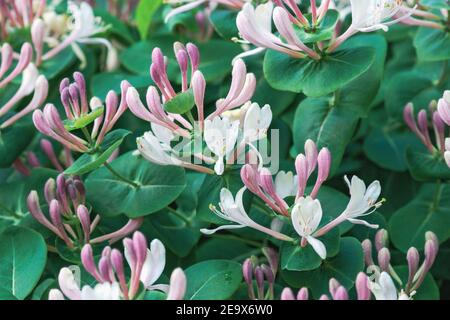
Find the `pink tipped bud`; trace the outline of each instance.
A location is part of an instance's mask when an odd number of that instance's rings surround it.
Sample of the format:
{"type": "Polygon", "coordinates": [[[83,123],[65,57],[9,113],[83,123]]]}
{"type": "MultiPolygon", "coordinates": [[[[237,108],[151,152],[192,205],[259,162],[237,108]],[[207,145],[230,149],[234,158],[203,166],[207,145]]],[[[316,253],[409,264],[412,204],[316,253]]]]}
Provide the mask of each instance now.
{"type": "Polygon", "coordinates": [[[187,73],[188,67],[188,60],[189,58],[187,52],[184,50],[178,50],[176,54],[176,58],[180,68],[180,70],[183,74],[187,73]]]}
{"type": "Polygon", "coordinates": [[[376,233],[375,238],[375,246],[377,250],[378,251],[379,251],[383,248],[388,246],[389,237],[388,234],[387,230],[383,229],[381,229],[376,233]]]}
{"type": "Polygon", "coordinates": [[[370,300],[371,290],[370,292],[369,285],[369,280],[367,276],[367,275],[362,272],[360,272],[357,276],[355,284],[358,300],[370,300]]]}
{"type": "Polygon", "coordinates": [[[336,291],[334,298],[334,300],[349,300],[349,298],[347,290],[342,286],[340,286],[336,291]]]}
{"type": "Polygon", "coordinates": [[[190,43],[189,42],[186,46],[186,49],[188,53],[191,63],[192,73],[193,73],[198,70],[200,62],[200,54],[198,49],[194,44],[190,43]]]}
{"type": "Polygon", "coordinates": [[[257,287],[259,300],[264,298],[264,273],[261,267],[257,266],[254,271],[257,287]]]}
{"type": "Polygon", "coordinates": [[[143,264],[146,258],[147,254],[147,241],[145,237],[141,232],[137,231],[133,234],[133,246],[136,256],[137,261],[139,264],[143,264]]]}
{"type": "Polygon", "coordinates": [[[320,296],[319,300],[330,300],[328,296],[324,294],[320,296]]]}
{"type": "Polygon", "coordinates": [[[275,280],[275,277],[272,271],[269,266],[268,266],[264,264],[261,267],[261,268],[264,273],[266,279],[269,284],[273,284],[275,280]]]}
{"type": "Polygon", "coordinates": [[[176,268],[172,273],[170,278],[170,282],[169,291],[167,296],[167,300],[182,300],[184,297],[186,290],[187,284],[187,280],[185,274],[181,268],[176,268]]]}
{"type": "Polygon", "coordinates": [[[84,76],[79,72],[75,72],[73,76],[79,90],[79,92],[81,100],[81,111],[84,115],[85,114],[89,112],[89,107],[87,98],[86,83],[84,76]]]}
{"type": "Polygon", "coordinates": [[[372,257],[372,244],[370,240],[368,239],[367,239],[362,242],[362,246],[364,255],[364,259],[367,266],[375,265],[374,264],[372,257]]]}
{"type": "Polygon", "coordinates": [[[155,71],[160,74],[165,73],[165,61],[164,56],[160,48],[156,47],[158,48],[154,48],[152,52],[152,65],[156,66],[155,67],[155,71]]]}
{"type": "Polygon", "coordinates": [[[308,168],[308,174],[307,176],[309,177],[315,169],[317,165],[317,162],[318,152],[316,144],[310,139],[308,139],[305,143],[304,147],[305,151],[306,160],[308,168]]]}
{"type": "Polygon", "coordinates": [[[31,34],[32,40],[36,53],[37,53],[36,64],[38,66],[41,64],[42,58],[43,47],[46,28],[44,21],[40,19],[36,19],[33,23],[31,29],[31,34]]]}
{"type": "Polygon", "coordinates": [[[243,276],[245,281],[248,285],[252,285],[253,277],[253,263],[251,259],[249,258],[245,260],[243,264],[243,276]]]}
{"type": "Polygon", "coordinates": [[[81,255],[81,261],[85,270],[91,274],[98,282],[103,282],[103,280],[98,271],[94,260],[93,251],[91,245],[87,244],[82,248],[81,255]]]}
{"type": "Polygon", "coordinates": [[[192,77],[191,82],[191,86],[193,91],[194,99],[197,108],[198,118],[200,125],[200,129],[203,129],[204,115],[204,100],[205,94],[206,82],[203,75],[200,71],[195,71],[192,77]]]}
{"type": "Polygon", "coordinates": [[[267,259],[274,275],[276,275],[278,270],[279,257],[277,252],[273,249],[269,247],[264,247],[262,250],[263,253],[267,259]]]}
{"type": "Polygon", "coordinates": [[[450,95],[448,92],[450,92],[450,91],[446,91],[443,98],[439,99],[437,108],[440,115],[442,119],[446,124],[450,126],[450,101],[448,101],[445,97],[450,95]]]}
{"type": "Polygon", "coordinates": [[[293,292],[291,288],[285,287],[287,288],[284,288],[281,294],[281,300],[296,300],[293,292]]]}
{"type": "Polygon", "coordinates": [[[388,272],[389,270],[391,255],[390,257],[390,252],[388,248],[382,248],[378,253],[378,263],[380,267],[381,270],[384,271],[388,272]]]}
{"type": "Polygon", "coordinates": [[[301,288],[298,292],[297,296],[297,300],[309,300],[309,296],[308,289],[305,287],[301,288]]]}
{"type": "Polygon", "coordinates": [[[83,205],[79,205],[77,209],[77,215],[83,230],[85,241],[85,243],[89,243],[90,237],[90,227],[91,223],[90,216],[88,209],[83,205]]]}
{"type": "Polygon", "coordinates": [[[418,270],[419,266],[420,256],[418,250],[414,247],[410,247],[407,253],[407,258],[409,273],[408,280],[408,284],[411,285],[414,278],[418,270]]]}
{"type": "Polygon", "coordinates": [[[114,278],[112,276],[112,267],[110,263],[110,261],[108,257],[101,257],[99,261],[99,271],[102,278],[106,281],[111,283],[114,282],[114,278]]]}
{"type": "Polygon", "coordinates": [[[324,181],[328,178],[330,170],[331,164],[331,154],[328,148],[322,148],[319,153],[318,156],[318,179],[323,182],[324,181]]]}
{"type": "Polygon", "coordinates": [[[335,278],[331,278],[329,281],[329,291],[332,297],[334,298],[335,295],[337,290],[341,285],[340,284],[335,278]]]}
{"type": "Polygon", "coordinates": [[[308,179],[308,162],[306,158],[303,154],[299,154],[296,159],[295,163],[296,173],[297,173],[298,185],[297,198],[299,198],[303,196],[305,191],[308,179]]]}
{"type": "Polygon", "coordinates": [[[27,206],[33,218],[59,236],[59,232],[57,228],[46,218],[41,209],[39,203],[39,198],[37,192],[33,190],[34,191],[31,191],[27,198],[27,206]]]}
{"type": "Polygon", "coordinates": [[[44,187],[44,195],[47,202],[48,203],[49,203],[53,200],[56,199],[56,183],[54,179],[50,178],[46,183],[44,187]]]}
{"type": "Polygon", "coordinates": [[[404,108],[403,113],[403,117],[406,124],[407,124],[411,131],[412,131],[416,133],[418,132],[418,129],[415,121],[414,114],[414,108],[412,103],[408,103],[404,108]]]}
{"type": "Polygon", "coordinates": [[[246,187],[252,192],[254,193],[258,193],[259,191],[258,178],[257,172],[255,172],[255,170],[252,165],[246,164],[241,169],[240,173],[241,179],[246,187]]]}
{"type": "Polygon", "coordinates": [[[426,270],[429,270],[433,264],[438,253],[439,249],[439,242],[435,234],[430,231],[426,233],[426,239],[424,252],[425,254],[425,266],[426,270]]]}

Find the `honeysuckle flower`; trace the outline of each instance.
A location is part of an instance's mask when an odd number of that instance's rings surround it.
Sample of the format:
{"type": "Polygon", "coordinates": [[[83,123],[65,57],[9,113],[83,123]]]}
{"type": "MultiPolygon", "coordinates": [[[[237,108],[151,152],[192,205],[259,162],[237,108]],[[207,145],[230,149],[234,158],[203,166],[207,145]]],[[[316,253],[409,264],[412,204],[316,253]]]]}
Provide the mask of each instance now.
{"type": "Polygon", "coordinates": [[[322,259],[326,259],[326,248],[322,241],[316,239],[313,235],[319,226],[322,218],[322,209],[319,200],[307,196],[306,198],[302,197],[296,201],[291,213],[291,218],[292,224],[295,230],[302,238],[302,244],[305,241],[311,245],[314,250],[322,259]]]}
{"type": "Polygon", "coordinates": [[[205,120],[204,137],[205,141],[208,147],[214,154],[218,156],[218,159],[215,164],[215,171],[217,175],[222,175],[224,171],[224,160],[234,149],[237,139],[239,131],[239,122],[235,121],[232,122],[227,118],[216,117],[212,120],[205,120]]]}
{"type": "Polygon", "coordinates": [[[378,30],[387,31],[389,26],[397,23],[409,17],[413,14],[414,10],[402,11],[403,0],[370,0],[366,1],[356,0],[350,0],[352,17],[352,22],[348,29],[331,44],[327,51],[330,52],[334,50],[350,37],[359,32],[372,32],[378,30]],[[400,16],[399,13],[403,13],[400,16]]]}
{"type": "Polygon", "coordinates": [[[246,110],[243,126],[243,140],[247,143],[251,143],[257,141],[266,137],[266,134],[272,120],[272,113],[271,109],[269,105],[265,105],[261,109],[257,103],[252,103],[248,108],[247,112],[246,110]]]}
{"type": "Polygon", "coordinates": [[[150,243],[150,249],[147,248],[147,242],[144,235],[139,232],[135,232],[132,239],[127,238],[123,240],[125,249],[124,255],[131,272],[129,283],[126,278],[123,255],[119,250],[108,247],[104,248],[97,267],[94,259],[92,247],[88,244],[83,247],[81,254],[81,259],[84,269],[93,276],[97,283],[94,287],[86,285],[81,288],[80,283],[80,270],[76,267],[65,268],[61,269],[58,279],[60,290],[52,289],[49,294],[49,300],[62,300],[66,297],[71,300],[130,300],[138,298],[140,282],[147,291],[157,290],[167,292],[167,300],[183,299],[186,288],[186,277],[180,268],[175,269],[172,274],[169,285],[152,285],[160,278],[165,266],[165,247],[157,238],[150,243]]]}
{"type": "Polygon", "coordinates": [[[97,244],[107,241],[112,244],[138,229],[143,222],[143,218],[132,219],[120,229],[114,232],[97,237],[92,236],[100,220],[99,214],[91,221],[90,213],[86,205],[85,196],[85,189],[84,185],[80,179],[76,177],[66,179],[62,173],[55,179],[49,179],[46,183],[44,189],[45,200],[48,204],[50,221],[43,212],[40,205],[38,193],[34,190],[29,193],[27,200],[27,205],[31,216],[61,239],[65,243],[68,248],[73,249],[87,243],[97,244]],[[77,234],[74,230],[74,225],[82,231],[82,234],[77,234]]]}
{"type": "Polygon", "coordinates": [[[439,99],[438,104],[438,110],[439,114],[444,122],[449,126],[450,126],[450,90],[446,90],[443,95],[441,99],[439,99]]]}
{"type": "Polygon", "coordinates": [[[267,234],[277,239],[284,241],[293,241],[293,239],[283,234],[272,230],[257,223],[250,218],[246,212],[243,205],[243,195],[247,187],[243,187],[238,192],[235,199],[230,190],[222,187],[220,194],[220,212],[215,206],[211,205],[210,208],[216,215],[225,220],[237,223],[230,225],[223,225],[215,229],[200,229],[201,232],[208,235],[212,234],[220,230],[229,229],[237,229],[247,227],[252,228],[267,234]]]}
{"type": "Polygon", "coordinates": [[[38,53],[44,61],[52,58],[69,46],[73,47],[75,53],[85,65],[86,59],[82,51],[77,46],[78,43],[83,44],[99,44],[104,46],[108,49],[107,68],[111,70],[117,62],[117,51],[107,39],[99,37],[94,37],[98,34],[106,31],[108,27],[103,24],[101,18],[96,17],[91,6],[86,2],[81,2],[79,5],[69,0],[68,7],[68,12],[70,17],[71,17],[66,25],[60,25],[65,30],[58,30],[57,35],[60,34],[66,35],[61,42],[59,39],[53,40],[54,44],[53,48],[44,54],[38,53]]]}
{"type": "Polygon", "coordinates": [[[126,110],[127,106],[125,95],[130,85],[127,81],[122,81],[121,85],[122,97],[120,103],[116,93],[112,90],[107,95],[104,108],[100,100],[94,97],[89,104],[88,102],[85,79],[81,73],[75,71],[74,76],[75,82],[71,84],[68,78],[62,80],[60,87],[60,95],[67,119],[63,121],[60,116],[59,112],[53,104],[47,104],[43,111],[39,110],[34,111],[33,116],[33,121],[38,131],[54,139],[66,147],[74,151],[83,153],[87,152],[92,148],[98,147],[103,141],[106,135],[112,128],[126,110]],[[73,123],[94,121],[94,125],[90,134],[85,134],[85,139],[79,137],[71,132],[73,123]]]}
{"type": "Polygon", "coordinates": [[[152,63],[150,69],[150,75],[156,86],[150,86],[147,91],[146,98],[147,105],[142,104],[138,91],[134,87],[129,88],[126,94],[127,104],[134,115],[151,123],[152,130],[137,139],[138,149],[147,160],[163,165],[177,165],[201,172],[221,175],[225,169],[224,159],[231,163],[235,160],[235,155],[239,155],[246,147],[247,143],[261,139],[265,134],[270,123],[271,117],[270,106],[265,106],[261,110],[257,104],[253,105],[249,102],[256,88],[256,77],[248,72],[244,62],[240,59],[233,65],[231,85],[226,97],[216,100],[216,109],[209,115],[205,117],[204,111],[206,83],[204,76],[199,69],[200,59],[198,48],[189,42],[186,46],[176,41],[174,45],[174,51],[181,75],[181,92],[177,94],[167,74],[168,60],[159,48],[155,48],[152,53],[152,63]],[[192,95],[197,112],[197,121],[190,110],[182,114],[178,114],[167,112],[164,106],[180,95],[192,95]],[[248,135],[245,135],[244,116],[239,121],[228,116],[237,108],[242,107],[239,112],[244,110],[249,111],[251,105],[251,114],[256,117],[255,121],[247,120],[248,135]],[[234,152],[237,138],[241,137],[238,147],[238,152],[234,152]],[[204,140],[208,150],[200,148],[204,140]],[[213,163],[215,167],[215,171],[207,167],[213,163]],[[206,154],[209,150],[213,155],[206,154]],[[181,143],[175,146],[176,141],[181,143]]]}
{"type": "Polygon", "coordinates": [[[291,172],[279,171],[276,176],[275,179],[275,189],[277,194],[283,199],[296,196],[297,191],[298,187],[297,182],[297,176],[296,176],[291,172]]]}
{"type": "Polygon", "coordinates": [[[369,281],[369,288],[375,297],[376,300],[410,300],[404,293],[399,294],[395,285],[390,275],[386,272],[382,272],[379,276],[375,281],[369,281]]]}
{"type": "Polygon", "coordinates": [[[290,3],[295,9],[296,18],[289,14],[287,10],[283,7],[278,6],[273,9],[272,1],[259,5],[255,9],[250,3],[246,3],[238,14],[236,22],[238,29],[243,39],[253,44],[258,47],[271,49],[285,53],[296,58],[302,58],[309,56],[314,59],[319,59],[321,56],[304,44],[296,34],[293,25],[293,18],[297,24],[306,24],[306,20],[295,3],[290,3]],[[277,30],[286,41],[285,43],[278,37],[272,33],[272,27],[271,23],[272,17],[277,30]]]}

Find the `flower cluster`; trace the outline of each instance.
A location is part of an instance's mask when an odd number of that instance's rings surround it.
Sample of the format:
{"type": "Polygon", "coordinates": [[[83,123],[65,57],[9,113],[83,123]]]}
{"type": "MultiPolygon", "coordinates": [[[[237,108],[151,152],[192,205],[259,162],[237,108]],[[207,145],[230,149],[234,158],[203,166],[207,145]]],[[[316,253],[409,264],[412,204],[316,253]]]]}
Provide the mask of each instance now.
{"type": "Polygon", "coordinates": [[[241,178],[245,185],[237,194],[235,200],[229,190],[225,188],[221,190],[220,199],[221,212],[211,205],[211,210],[221,218],[236,223],[231,225],[224,225],[212,230],[204,229],[200,230],[207,235],[223,229],[232,229],[248,227],[258,230],[280,240],[287,241],[293,241],[294,239],[275,230],[262,226],[251,219],[245,211],[242,200],[243,194],[247,188],[253,193],[262,199],[273,212],[290,218],[292,226],[301,239],[300,244],[303,248],[309,243],[321,258],[325,259],[327,254],[325,245],[318,238],[324,235],[342,223],[346,221],[356,224],[362,224],[372,228],[379,228],[359,218],[368,215],[381,206],[382,201],[377,202],[381,192],[380,182],[375,181],[367,187],[363,181],[354,175],[350,181],[345,177],[350,193],[350,199],[344,211],[333,220],[320,228],[323,213],[320,202],[317,198],[320,188],[329,175],[331,163],[331,155],[328,149],[324,148],[317,152],[317,147],[313,141],[307,140],[305,144],[305,154],[298,155],[295,164],[297,176],[294,176],[292,172],[279,172],[273,181],[270,171],[262,167],[262,160],[257,164],[247,164],[241,168],[241,178]],[[309,178],[314,171],[318,167],[317,179],[312,190],[309,195],[305,196],[306,187],[309,178]],[[290,196],[295,198],[294,204],[290,206],[282,199],[290,196]]]}
{"type": "Polygon", "coordinates": [[[33,121],[37,129],[43,134],[52,138],[71,150],[82,153],[95,151],[103,141],[106,135],[112,128],[126,110],[127,106],[124,96],[126,91],[131,85],[126,81],[123,81],[121,85],[122,91],[122,98],[120,102],[117,94],[110,90],[106,98],[105,107],[99,99],[94,97],[88,102],[85,79],[81,73],[75,71],[74,76],[75,83],[71,83],[67,78],[62,81],[60,85],[60,93],[61,101],[65,111],[66,119],[62,120],[56,107],[52,104],[47,104],[42,111],[37,109],[33,114],[33,121]],[[80,129],[84,135],[84,139],[70,132],[80,129]],[[92,132],[88,132],[86,126],[93,122],[92,132]]]}
{"type": "Polygon", "coordinates": [[[143,137],[137,139],[138,150],[147,160],[162,165],[175,165],[207,173],[213,173],[212,169],[200,164],[204,162],[208,165],[214,164],[215,174],[222,175],[225,169],[225,159],[230,163],[245,150],[246,145],[253,143],[265,137],[272,118],[272,114],[269,105],[260,108],[258,104],[250,102],[256,86],[255,76],[247,71],[245,64],[242,60],[237,60],[233,67],[231,84],[227,96],[216,101],[215,111],[204,117],[206,80],[199,69],[200,57],[197,47],[190,43],[185,46],[180,43],[174,43],[174,51],[181,74],[181,92],[177,93],[172,84],[167,73],[168,61],[159,48],[153,49],[150,73],[152,78],[157,87],[149,86],[146,97],[147,107],[141,102],[138,91],[132,87],[128,89],[126,96],[129,108],[136,116],[151,123],[152,130],[145,133],[143,137]],[[194,120],[191,109],[195,103],[197,111],[197,120],[194,120]],[[174,142],[179,142],[183,140],[177,147],[173,147],[174,142]],[[203,150],[204,142],[209,150],[203,150]],[[241,106],[240,110],[233,110],[241,106]]]}
{"type": "Polygon", "coordinates": [[[64,300],[65,297],[71,300],[128,300],[139,299],[148,291],[158,290],[167,293],[167,300],[179,300],[183,298],[186,290],[186,278],[183,271],[179,268],[173,270],[170,280],[170,285],[158,285],[154,284],[160,277],[165,267],[165,247],[159,240],[155,239],[150,244],[150,248],[147,247],[147,240],[141,232],[135,232],[132,238],[123,239],[124,255],[118,249],[112,249],[108,246],[104,248],[97,266],[95,262],[92,248],[88,243],[82,248],[81,259],[84,269],[94,278],[97,283],[94,287],[87,285],[80,287],[80,271],[78,267],[61,268],[58,279],[60,289],[52,289],[49,294],[49,300],[64,300]],[[123,255],[132,273],[128,282],[124,266],[123,255]]]}
{"type": "Polygon", "coordinates": [[[445,91],[443,97],[438,101],[436,109],[436,102],[432,101],[429,106],[432,117],[432,125],[435,136],[436,146],[433,143],[429,131],[429,125],[427,113],[425,109],[420,110],[417,116],[417,123],[414,114],[414,108],[412,103],[409,103],[405,106],[403,114],[404,120],[412,132],[414,132],[416,135],[426,147],[430,153],[434,155],[437,154],[443,157],[450,168],[450,138],[446,138],[446,127],[450,125],[450,91],[445,91]]]}
{"type": "Polygon", "coordinates": [[[130,219],[128,223],[120,229],[114,232],[96,237],[92,237],[100,220],[99,214],[92,220],[86,203],[85,190],[84,184],[78,177],[74,177],[66,179],[62,173],[55,179],[49,179],[46,183],[44,189],[44,194],[49,210],[50,221],[43,212],[39,202],[38,191],[31,191],[27,199],[27,203],[30,213],[37,221],[48,229],[64,242],[69,249],[81,248],[85,244],[95,244],[102,243],[107,241],[111,244],[121,239],[139,228],[143,222],[143,218],[134,219],[130,219]]]}
{"type": "Polygon", "coordinates": [[[0,125],[0,130],[10,126],[39,107],[44,102],[47,97],[49,88],[47,79],[42,75],[40,75],[38,70],[35,65],[31,62],[33,54],[32,48],[30,44],[26,43],[22,45],[20,53],[18,54],[17,63],[14,62],[15,56],[13,49],[10,44],[4,43],[1,49],[0,80],[0,89],[4,89],[21,75],[22,77],[19,88],[15,92],[15,93],[4,105],[0,107],[0,118],[6,118],[0,125]],[[33,93],[33,96],[30,102],[17,113],[11,112],[19,103],[23,99],[33,93]]]}

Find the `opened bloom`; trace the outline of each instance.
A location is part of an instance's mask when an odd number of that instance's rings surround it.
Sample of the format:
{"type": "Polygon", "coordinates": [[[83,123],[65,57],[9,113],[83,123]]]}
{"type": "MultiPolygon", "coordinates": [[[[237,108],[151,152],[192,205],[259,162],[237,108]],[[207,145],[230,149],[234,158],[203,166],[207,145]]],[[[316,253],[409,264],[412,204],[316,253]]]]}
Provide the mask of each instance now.
{"type": "Polygon", "coordinates": [[[313,236],[314,233],[318,228],[322,218],[322,209],[319,200],[313,199],[309,196],[305,198],[303,197],[297,200],[292,210],[291,217],[292,224],[295,230],[302,238],[302,242],[307,241],[312,246],[314,250],[322,259],[326,259],[326,249],[324,244],[313,236]]]}
{"type": "Polygon", "coordinates": [[[249,217],[244,208],[243,203],[243,195],[247,187],[243,187],[238,192],[235,199],[229,189],[223,188],[220,193],[220,211],[211,205],[210,207],[213,212],[222,219],[236,223],[231,225],[224,225],[212,230],[206,229],[201,229],[201,232],[205,234],[212,234],[220,230],[227,229],[236,229],[248,227],[258,230],[280,240],[287,241],[293,241],[293,239],[285,235],[258,224],[249,217]]]}
{"type": "Polygon", "coordinates": [[[157,290],[167,293],[167,299],[182,299],[186,289],[186,277],[180,268],[174,270],[169,285],[153,285],[161,276],[165,266],[165,247],[158,239],[153,240],[148,249],[146,240],[143,234],[139,232],[135,232],[132,239],[124,238],[125,258],[131,271],[131,278],[127,282],[127,273],[124,268],[124,258],[120,250],[104,247],[97,266],[95,262],[91,245],[85,245],[81,253],[81,258],[84,269],[96,280],[97,284],[93,287],[87,285],[80,287],[80,273],[78,267],[62,268],[59,274],[58,281],[60,289],[52,289],[49,294],[49,300],[62,300],[66,297],[71,300],[129,300],[138,299],[140,284],[148,291],[157,290]]]}

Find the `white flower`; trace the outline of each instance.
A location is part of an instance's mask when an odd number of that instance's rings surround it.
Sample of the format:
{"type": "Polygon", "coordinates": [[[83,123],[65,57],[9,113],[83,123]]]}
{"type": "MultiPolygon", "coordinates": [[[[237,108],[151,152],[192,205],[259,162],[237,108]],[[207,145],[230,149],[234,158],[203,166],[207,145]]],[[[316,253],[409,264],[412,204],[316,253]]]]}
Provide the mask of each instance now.
{"type": "Polygon", "coordinates": [[[97,285],[93,288],[87,285],[80,289],[80,270],[76,265],[69,268],[61,268],[58,278],[58,281],[61,291],[54,289],[49,293],[49,299],[54,300],[63,300],[65,296],[71,300],[120,300],[121,296],[120,285],[116,282],[112,283],[106,282],[97,285]]]}
{"type": "MultiPolygon", "coordinates": [[[[145,261],[141,272],[140,279],[146,289],[154,289],[153,285],[159,278],[163,272],[165,267],[166,255],[165,247],[160,240],[156,239],[150,243],[150,249],[147,250],[147,256],[145,261]]],[[[161,288],[161,286],[157,286],[157,288],[161,288]]]]}
{"type": "Polygon", "coordinates": [[[246,227],[250,227],[272,236],[280,240],[287,241],[293,241],[293,239],[285,235],[261,225],[252,220],[247,214],[243,206],[243,195],[247,187],[243,187],[238,192],[234,200],[232,193],[227,188],[222,188],[220,194],[220,202],[219,204],[221,211],[217,210],[214,206],[210,206],[211,210],[222,219],[236,223],[232,225],[223,225],[215,229],[210,230],[208,229],[200,229],[201,232],[208,235],[213,234],[219,230],[230,229],[237,229],[246,227]]]}
{"type": "Polygon", "coordinates": [[[266,105],[261,109],[257,103],[252,103],[245,115],[244,124],[244,140],[247,144],[261,139],[265,137],[268,129],[272,120],[272,114],[270,106],[266,105]]]}
{"type": "Polygon", "coordinates": [[[137,146],[140,153],[144,158],[154,163],[161,165],[182,165],[182,161],[178,158],[170,153],[171,149],[167,142],[168,138],[167,134],[162,134],[163,130],[155,130],[155,134],[149,131],[145,133],[143,137],[139,137],[137,140],[137,146]],[[158,133],[159,137],[155,135],[158,133]]]}
{"type": "Polygon", "coordinates": [[[403,19],[411,14],[411,12],[395,20],[387,21],[398,13],[402,7],[403,0],[350,0],[352,13],[352,28],[362,32],[369,32],[381,29],[387,31],[389,25],[394,24],[403,19]]]}
{"type": "Polygon", "coordinates": [[[276,176],[275,179],[275,189],[277,194],[283,199],[291,196],[295,196],[297,192],[298,185],[297,178],[293,173],[289,171],[290,172],[279,171],[276,176]]]}
{"type": "Polygon", "coordinates": [[[446,150],[444,154],[445,160],[449,168],[450,168],[450,138],[446,138],[445,143],[445,148],[446,150]]]}
{"type": "Polygon", "coordinates": [[[356,218],[363,216],[369,215],[381,205],[382,201],[376,202],[381,192],[381,187],[379,181],[372,182],[366,190],[365,182],[353,175],[351,183],[345,175],[345,180],[349,188],[350,194],[350,201],[341,216],[350,222],[356,224],[362,224],[372,228],[378,228],[378,225],[372,225],[363,220],[356,218]]]}
{"type": "Polygon", "coordinates": [[[77,41],[88,38],[98,33],[102,32],[106,30],[105,26],[102,24],[102,20],[94,15],[92,7],[86,2],[82,2],[79,6],[73,2],[69,2],[68,9],[73,19],[72,24],[70,27],[72,31],[71,36],[75,36],[76,34],[77,41]]]}
{"type": "Polygon", "coordinates": [[[215,172],[219,175],[223,174],[224,170],[224,160],[234,149],[237,139],[239,131],[239,121],[233,121],[232,123],[228,117],[221,118],[217,116],[212,120],[205,120],[204,137],[205,141],[208,147],[218,158],[215,165],[215,172]]]}
{"type": "Polygon", "coordinates": [[[326,259],[326,248],[324,244],[319,240],[313,237],[312,235],[317,229],[321,221],[322,217],[322,209],[319,200],[315,199],[315,200],[308,196],[307,198],[302,197],[298,199],[292,210],[291,217],[292,223],[295,230],[301,237],[306,239],[316,252],[322,259],[326,259]]]}
{"type": "Polygon", "coordinates": [[[376,300],[408,300],[411,298],[403,292],[399,295],[394,283],[392,279],[388,273],[383,272],[373,281],[369,281],[369,288],[374,295],[376,300]]]}

